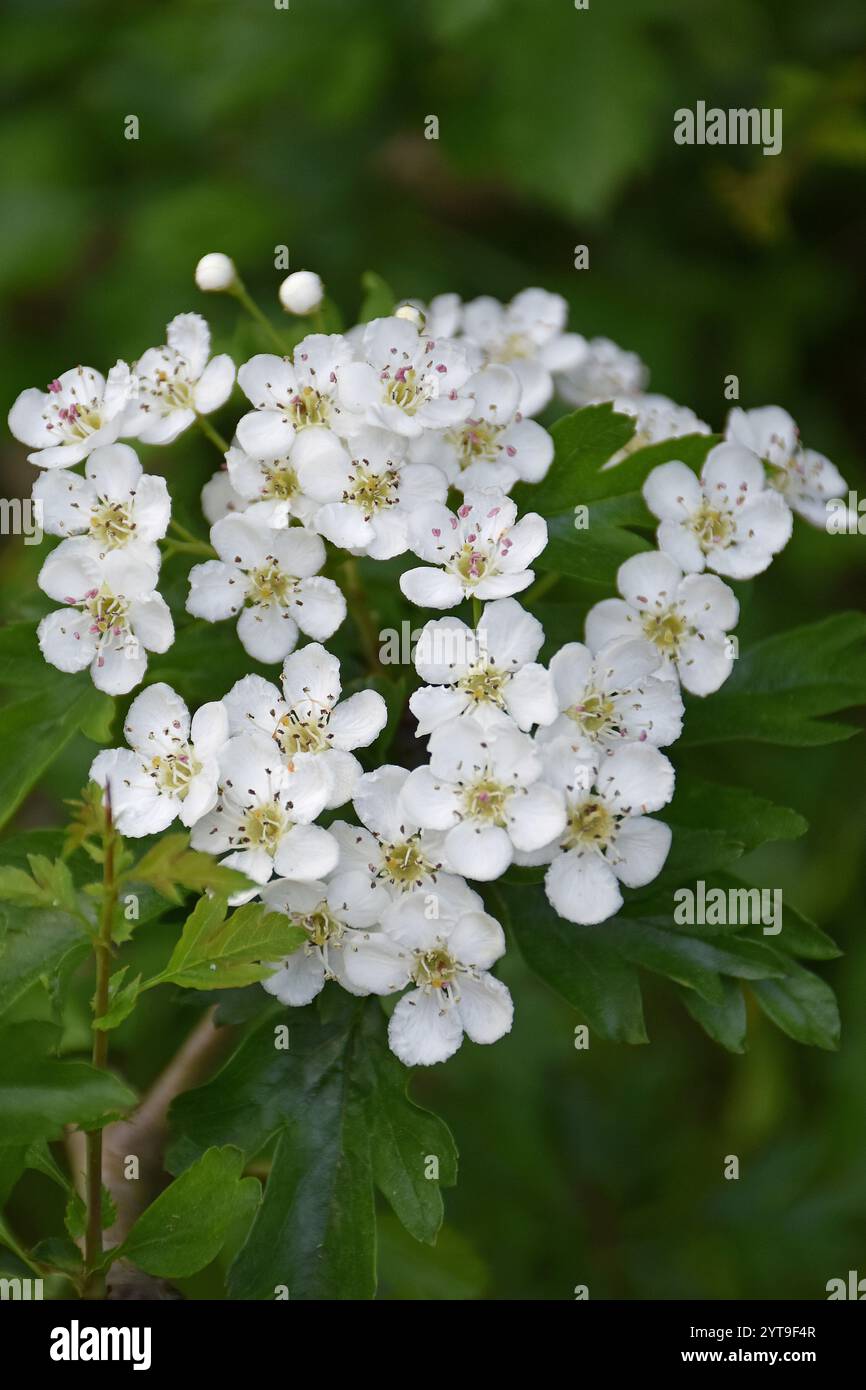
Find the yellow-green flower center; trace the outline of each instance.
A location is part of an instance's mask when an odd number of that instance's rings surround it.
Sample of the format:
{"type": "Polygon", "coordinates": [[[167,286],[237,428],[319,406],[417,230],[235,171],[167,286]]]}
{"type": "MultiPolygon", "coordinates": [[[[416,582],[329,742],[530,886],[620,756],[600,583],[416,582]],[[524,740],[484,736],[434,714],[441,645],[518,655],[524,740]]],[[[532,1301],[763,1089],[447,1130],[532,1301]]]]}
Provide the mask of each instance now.
{"type": "Polygon", "coordinates": [[[128,604],[126,600],[104,589],[88,598],[86,608],[92,619],[91,632],[101,635],[113,630],[117,636],[127,626],[128,604]]]}
{"type": "Polygon", "coordinates": [[[160,788],[174,795],[181,801],[185,798],[189,789],[189,783],[201,770],[202,765],[194,756],[188,745],[184,744],[182,749],[172,753],[154,756],[151,760],[152,773],[160,788]]]}
{"type": "Polygon", "coordinates": [[[585,694],[580,703],[571,706],[565,712],[586,735],[597,736],[611,730],[616,725],[616,709],[613,701],[599,692],[595,691],[585,694]]]}
{"type": "Polygon", "coordinates": [[[394,505],[398,502],[397,487],[397,472],[390,469],[380,473],[376,473],[357,464],[351,482],[344,495],[344,500],[357,506],[362,510],[368,520],[380,509],[394,505]]]}
{"type": "Polygon", "coordinates": [[[457,977],[458,967],[452,956],[443,948],[438,947],[416,955],[413,977],[415,984],[421,987],[431,987],[439,990],[447,986],[457,977]]]}
{"type": "Polygon", "coordinates": [[[331,412],[331,400],[311,386],[304,386],[292,398],[288,406],[288,414],[296,429],[314,425],[327,425],[331,412]]]}
{"type": "Polygon", "coordinates": [[[301,489],[294,469],[284,460],[279,460],[272,463],[263,464],[263,470],[266,480],[262,490],[263,497],[269,499],[291,501],[301,489]]]}
{"type": "Polygon", "coordinates": [[[567,848],[602,848],[609,842],[616,825],[615,818],[605,805],[598,801],[590,799],[570,806],[563,846],[567,848]]]}
{"type": "Polygon", "coordinates": [[[136,529],[131,506],[127,506],[115,501],[103,501],[91,512],[90,529],[91,536],[105,548],[112,549],[123,545],[131,539],[136,529]]]}
{"type": "Polygon", "coordinates": [[[327,750],[330,746],[327,730],[329,711],[325,708],[317,720],[309,717],[305,718],[293,709],[280,719],[274,732],[274,737],[284,755],[299,753],[317,753],[327,750]]]}
{"type": "Polygon", "coordinates": [[[418,408],[426,402],[430,394],[429,389],[422,378],[420,378],[414,368],[401,368],[393,377],[388,379],[385,392],[385,399],[409,415],[414,415],[418,408]]]}
{"type": "Polygon", "coordinates": [[[734,528],[733,518],[728,514],[712,507],[705,501],[689,519],[689,527],[696,537],[704,554],[717,547],[726,545],[730,539],[734,528]]]}
{"type": "Polygon", "coordinates": [[[655,614],[647,613],[643,615],[643,627],[646,637],[653,642],[662,654],[668,656],[675,656],[681,640],[688,631],[688,625],[684,618],[673,608],[664,612],[655,614]]]}
{"type": "Polygon", "coordinates": [[[502,708],[505,706],[504,689],[509,674],[492,667],[482,667],[471,671],[457,682],[458,689],[464,691],[475,704],[490,703],[502,708]]]}
{"type": "Polygon", "coordinates": [[[255,848],[264,848],[270,855],[274,854],[286,829],[289,819],[283,807],[274,801],[252,808],[246,815],[244,822],[244,831],[248,844],[255,848]]]}
{"type": "Polygon", "coordinates": [[[416,837],[406,841],[382,844],[382,865],[381,876],[387,878],[395,885],[403,889],[420,884],[434,873],[436,867],[426,858],[416,837]]]}
{"type": "Polygon", "coordinates": [[[506,827],[505,808],[512,789],[500,785],[488,777],[482,777],[465,789],[463,796],[464,815],[470,818],[487,822],[500,827],[506,827]]]}
{"type": "Polygon", "coordinates": [[[452,432],[447,436],[456,451],[460,468],[465,469],[475,461],[493,462],[499,454],[499,438],[504,427],[484,420],[474,420],[468,422],[462,429],[452,432]]]}
{"type": "Polygon", "coordinates": [[[294,914],[292,920],[306,932],[312,945],[319,947],[340,945],[344,932],[344,924],[338,921],[331,912],[326,901],[322,900],[311,913],[303,914],[294,914]]]}
{"type": "Polygon", "coordinates": [[[247,605],[262,603],[268,604],[275,602],[282,606],[286,605],[298,582],[296,577],[284,573],[274,561],[269,561],[250,573],[250,588],[247,595],[247,605]]]}

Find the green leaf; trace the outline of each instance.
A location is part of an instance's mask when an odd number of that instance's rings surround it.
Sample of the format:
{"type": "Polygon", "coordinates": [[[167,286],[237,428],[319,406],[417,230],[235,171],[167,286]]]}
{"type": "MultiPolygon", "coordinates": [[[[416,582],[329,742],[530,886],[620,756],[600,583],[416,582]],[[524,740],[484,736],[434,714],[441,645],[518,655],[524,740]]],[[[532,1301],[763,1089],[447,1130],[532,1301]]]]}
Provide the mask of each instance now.
{"type": "Polygon", "coordinates": [[[726,786],[704,780],[690,774],[679,778],[674,798],[662,817],[671,823],[693,828],[698,827],[730,835],[743,846],[743,852],[748,853],[766,842],[798,838],[808,831],[808,823],[802,815],[791,809],[779,806],[745,788],[726,786]]]}
{"type": "Polygon", "coordinates": [[[442,1122],[415,1106],[404,1094],[404,1073],[388,1051],[385,1020],[378,1000],[357,1000],[338,990],[329,995],[326,1021],[313,1006],[262,1018],[218,1076],[206,1086],[180,1097],[172,1108],[169,1165],[174,1172],[213,1143],[236,1143],[251,1157],[275,1136],[277,1143],[261,1209],[229,1276],[232,1298],[273,1298],[276,1286],[287,1285],[291,1299],[370,1298],[375,1290],[375,1229],[374,1184],[378,1185],[406,1226],[422,1239],[433,1240],[441,1215],[436,1179],[424,1177],[427,1156],[439,1157],[440,1182],[453,1182],[457,1165],[452,1139],[442,1122]],[[274,1021],[284,1017],[289,1029],[289,1047],[279,1047],[274,1021]]]}
{"type": "Polygon", "coordinates": [[[557,517],[549,523],[549,538],[547,547],[533,564],[537,570],[555,573],[609,589],[615,585],[617,571],[622,563],[633,555],[652,548],[649,542],[624,529],[612,526],[594,526],[591,521],[588,529],[577,530],[570,517],[557,517]]]}
{"type": "Polygon", "coordinates": [[[125,1258],[150,1275],[165,1278],[188,1277],[209,1265],[220,1252],[232,1225],[245,1217],[251,1218],[261,1201],[261,1185],[256,1177],[243,1177],[244,1157],[236,1147],[210,1148],[164,1191],[155,1200],[136,1221],[125,1241],[111,1252],[111,1259],[125,1258]]]}
{"type": "Polygon", "coordinates": [[[181,935],[164,970],[145,987],[158,982],[170,982],[189,988],[205,990],[246,985],[267,977],[272,971],[268,964],[293,952],[308,940],[304,929],[292,924],[283,913],[269,912],[263,903],[251,903],[236,910],[227,918],[226,898],[215,896],[201,898],[184,924],[181,935]]]}
{"type": "Polygon", "coordinates": [[[680,988],[678,994],[685,1008],[711,1039],[731,1052],[742,1053],[746,1050],[746,1035],[747,1019],[744,996],[741,988],[736,981],[723,978],[720,982],[722,989],[721,1001],[711,1003],[693,990],[680,988]]]}
{"type": "Polygon", "coordinates": [[[95,689],[88,671],[72,676],[58,671],[40,658],[34,625],[20,624],[8,628],[0,637],[0,682],[15,685],[27,691],[26,696],[0,708],[0,746],[4,751],[0,763],[0,826],[10,818],[29,792],[80,729],[94,729],[94,719],[105,728],[107,696],[95,689]],[[14,671],[22,649],[26,652],[21,671],[14,671]]]}
{"type": "Polygon", "coordinates": [[[628,443],[634,433],[635,422],[632,417],[616,413],[610,403],[585,407],[558,419],[551,428],[555,449],[554,460],[545,478],[539,484],[518,484],[512,494],[520,512],[534,511],[548,517],[572,510],[576,506],[609,495],[598,481],[600,467],[628,443]]]}
{"type": "Polygon", "coordinates": [[[142,974],[140,973],[125,986],[123,982],[129,967],[126,966],[112,975],[109,981],[108,1008],[100,1017],[92,1019],[93,1027],[105,1031],[113,1030],[131,1014],[137,1002],[141,989],[142,974]]]}
{"type": "MultiPolygon", "coordinates": [[[[71,1191],[66,1207],[64,1217],[64,1224],[71,1240],[79,1240],[84,1237],[87,1221],[87,1206],[77,1191],[71,1191]]],[[[116,1206],[107,1188],[103,1186],[101,1190],[101,1218],[103,1230],[109,1230],[118,1216],[116,1206]]]]}
{"type": "Polygon", "coordinates": [[[30,988],[59,969],[62,964],[77,957],[83,959],[90,949],[90,942],[79,921],[62,912],[23,907],[15,915],[15,930],[8,931],[0,961],[0,1015],[6,1013],[30,988]]]}
{"type": "Polygon", "coordinates": [[[763,1012],[785,1033],[798,1042],[828,1050],[838,1049],[841,1027],[837,1002],[831,989],[822,979],[789,961],[785,978],[753,982],[751,988],[763,1012]]]}
{"type": "Polygon", "coordinates": [[[211,855],[190,849],[188,833],[182,832],[163,836],[150,848],[139,862],[131,868],[125,876],[126,885],[134,891],[135,883],[147,883],[172,902],[179,903],[183,901],[182,889],[196,893],[202,893],[209,889],[226,896],[250,888],[250,881],[242,873],[219,864],[211,855]]]}
{"type": "Polygon", "coordinates": [[[583,927],[561,920],[549,903],[541,885],[518,885],[502,881],[497,885],[496,896],[502,902],[524,959],[534,972],[582,1014],[591,1028],[606,1040],[639,1043],[647,1042],[638,977],[634,967],[619,956],[604,939],[605,927],[583,927]]]}
{"type": "Polygon", "coordinates": [[[682,745],[700,745],[743,739],[787,746],[815,746],[847,739],[860,730],[854,725],[828,721],[821,717],[866,703],[866,615],[849,611],[775,635],[741,651],[731,676],[721,690],[705,701],[687,697],[682,745]]]}
{"type": "MultiPolygon", "coordinates": [[[[605,498],[626,497],[636,493],[640,495],[641,488],[650,471],[661,464],[674,460],[682,461],[695,472],[699,472],[710,449],[721,441],[722,436],[709,434],[693,434],[652,444],[632,451],[619,463],[599,474],[593,485],[599,496],[605,498]]],[[[651,516],[651,523],[654,529],[658,521],[651,516]]]]}
{"type": "Polygon", "coordinates": [[[34,1248],[32,1253],[35,1261],[75,1278],[81,1274],[83,1265],[81,1250],[72,1240],[61,1237],[49,1237],[39,1242],[34,1248]]]}
{"type": "Polygon", "coordinates": [[[376,318],[387,317],[393,314],[396,302],[395,296],[389,285],[377,272],[367,270],[361,275],[361,284],[363,297],[358,316],[358,323],[366,323],[376,318]]]}
{"type": "Polygon", "coordinates": [[[29,1144],[35,1140],[61,1138],[65,1124],[85,1129],[99,1128],[127,1112],[135,1103],[135,1093],[112,1074],[80,1061],[61,1061],[42,1055],[53,1030],[44,1023],[7,1026],[0,1035],[0,1145],[29,1144]]]}

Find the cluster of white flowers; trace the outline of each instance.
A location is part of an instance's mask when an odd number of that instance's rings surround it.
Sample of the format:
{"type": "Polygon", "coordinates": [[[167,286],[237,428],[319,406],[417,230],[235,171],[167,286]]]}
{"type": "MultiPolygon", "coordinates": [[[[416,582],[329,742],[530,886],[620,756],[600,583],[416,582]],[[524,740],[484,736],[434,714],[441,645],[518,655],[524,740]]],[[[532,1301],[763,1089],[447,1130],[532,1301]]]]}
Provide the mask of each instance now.
{"type": "MultiPolygon", "coordinates": [[[[506,948],[502,929],[470,884],[494,881],[512,866],[544,866],[547,898],[560,917],[583,926],[604,922],[622,906],[622,888],[650,884],[668,857],[671,829],[655,816],[674,796],[674,770],[664,751],[681,735],[682,690],[703,697],[720,688],[732,669],[738,600],[723,579],[743,580],[764,571],[792,534],[792,509],[816,523],[845,484],[829,460],[801,446],[794,421],[779,408],[731,412],[724,442],[709,450],[700,476],[677,460],[652,469],[643,488],[648,507],[658,519],[658,547],[629,558],[617,573],[619,596],[599,601],[586,616],[585,643],[570,642],[542,665],[543,625],[514,598],[534,582],[532,565],[547,545],[547,523],[532,511],[519,517],[510,489],[543,479],[554,457],[551,436],[534,418],[557,393],[576,406],[608,400],[637,421],[629,452],[649,442],[710,430],[690,412],[646,391],[647,373],[635,354],[566,331],[566,304],[556,295],[530,288],[509,303],[445,295],[339,334],[310,333],[287,355],[257,354],[236,372],[249,406],[202,501],[215,556],[191,569],[187,612],[211,622],[237,617],[238,638],[253,659],[282,665],[279,686],[252,674],[193,715],[169,685],[152,684],[131,703],[124,728],[129,747],[99,753],[91,776],[110,791],[115,823],[125,836],[158,834],[179,817],[194,845],[246,874],[251,886],[233,901],[259,898],[303,928],[307,944],[275,966],[264,987],[289,1006],[307,1004],[331,978],[355,994],[406,992],[390,1016],[390,1045],[407,1065],[441,1062],[469,1038],[489,1044],[511,1029],[512,998],[489,970],[506,948]],[[404,597],[421,608],[445,611],[472,599],[472,626],[453,615],[426,622],[413,655],[420,684],[408,701],[427,760],[410,770],[389,764],[364,774],[353,750],[371,746],[388,722],[385,701],[372,689],[341,699],[340,662],[323,647],[347,616],[346,599],[324,568],[327,542],[351,555],[386,561],[409,552],[422,562],[399,577],[404,597]],[[351,802],[357,822],[315,820],[351,802]]],[[[164,652],[175,638],[171,615],[155,586],[172,504],[163,478],[146,474],[124,437],[161,445],[227,401],[236,379],[231,359],[210,354],[210,331],[200,315],[182,314],[167,329],[167,344],[103,376],[82,367],[18,398],[9,425],[43,470],[33,487],[48,533],[64,538],[43,565],[38,583],[62,607],[39,624],[44,657],[67,672],[90,666],[97,687],[123,695],[144,678],[147,651],[164,652]]],[[[288,312],[317,313],[323,289],[313,272],[300,272],[282,287],[288,312]]],[[[229,258],[214,254],[200,262],[196,281],[209,292],[239,285],[229,258]]]]}

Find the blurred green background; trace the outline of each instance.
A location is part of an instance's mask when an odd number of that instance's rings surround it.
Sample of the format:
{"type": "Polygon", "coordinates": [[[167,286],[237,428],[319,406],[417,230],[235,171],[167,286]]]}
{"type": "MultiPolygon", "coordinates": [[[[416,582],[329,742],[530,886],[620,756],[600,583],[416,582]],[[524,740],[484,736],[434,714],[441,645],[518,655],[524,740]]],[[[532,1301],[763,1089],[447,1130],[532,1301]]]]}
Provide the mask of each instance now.
{"type": "MultiPolygon", "coordinates": [[[[4,399],[81,361],[102,369],[161,341],[167,319],[190,308],[208,314],[222,342],[234,341],[234,306],[196,292],[191,270],[204,251],[231,253],[260,302],[275,305],[274,247],[287,244],[292,268],[316,268],[350,321],[364,269],[377,269],[401,298],[453,291],[502,297],[534,283],[566,295],[577,331],[610,336],[651,364],[653,388],[691,406],[716,429],[724,422],[723,378],[739,375],[742,405],[782,404],[798,418],[805,441],[833,458],[853,487],[862,489],[866,258],[866,10],[859,0],[591,0],[588,12],[561,0],[294,0],[280,10],[268,0],[157,0],[125,11],[112,0],[7,0],[0,53],[5,112],[0,138],[5,196],[0,242],[4,399]],[[710,105],[783,107],[785,146],[777,159],[750,148],[680,148],[673,143],[673,111],[703,98],[710,105]],[[573,270],[574,246],[589,245],[590,270],[573,270]],[[140,139],[124,140],[124,118],[138,116],[140,139]],[[426,116],[439,117],[439,141],[424,140],[426,116]]],[[[812,831],[802,840],[761,851],[743,871],[783,893],[839,940],[846,954],[820,970],[841,995],[843,1047],[835,1056],[796,1046],[755,1013],[748,1054],[733,1058],[711,1044],[665,987],[645,981],[651,1046],[573,1048],[574,1017],[510,954],[503,973],[519,1001],[514,1033],[494,1049],[466,1047],[448,1066],[417,1078],[414,1093],[446,1117],[461,1149],[461,1184],[447,1198],[447,1232],[431,1254],[383,1219],[381,1294],[387,1297],[566,1298],[582,1283],[594,1298],[823,1298],[826,1280],[866,1266],[866,1121],[862,848],[866,831],[866,788],[861,740],[800,751],[747,745],[688,755],[703,775],[746,785],[807,815],[812,831]],[[723,1180],[724,1155],[741,1157],[740,1181],[723,1180]]],[[[863,542],[796,527],[794,542],[755,586],[740,642],[864,602],[863,542]]],[[[123,1037],[134,1082],[145,1083],[181,1041],[195,1014],[150,995],[123,1037]]],[[[81,787],[94,746],[79,736],[19,815],[19,827],[61,823],[60,799],[81,787]]],[[[8,542],[0,570],[4,618],[34,616],[45,609],[32,584],[41,552],[8,542]]],[[[177,492],[192,497],[214,462],[196,440],[158,458],[177,492]]],[[[16,1223],[25,1237],[54,1196],[45,1178],[30,1174],[16,1192],[16,1223]]],[[[8,438],[0,454],[3,496],[28,495],[33,470],[8,438]]],[[[188,1292],[211,1294],[217,1285],[205,1277],[188,1292]]]]}

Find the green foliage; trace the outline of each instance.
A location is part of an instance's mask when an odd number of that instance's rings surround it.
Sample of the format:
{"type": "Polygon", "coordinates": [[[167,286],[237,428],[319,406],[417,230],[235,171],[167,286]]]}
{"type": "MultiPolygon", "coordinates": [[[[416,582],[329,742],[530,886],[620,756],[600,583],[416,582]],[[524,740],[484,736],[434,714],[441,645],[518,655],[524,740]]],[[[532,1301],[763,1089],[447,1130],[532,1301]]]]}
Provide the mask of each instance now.
{"type": "Polygon", "coordinates": [[[212,856],[189,848],[189,835],[184,832],[165,835],[153,844],[145,854],[126,874],[127,885],[133,887],[138,884],[149,885],[171,902],[178,903],[184,901],[181,889],[200,894],[208,890],[227,895],[250,888],[249,880],[241,873],[218,863],[212,856]]]}
{"type": "Polygon", "coordinates": [[[682,741],[683,746],[726,742],[741,739],[793,747],[815,746],[848,739],[859,731],[855,725],[826,720],[822,716],[863,704],[866,699],[866,615],[849,612],[830,615],[819,621],[770,636],[742,650],[729,681],[707,702],[688,698],[682,741]]]}
{"type": "Polygon", "coordinates": [[[155,1200],[136,1221],[124,1242],[109,1253],[108,1260],[126,1258],[150,1275],[166,1278],[180,1278],[196,1273],[217,1257],[235,1221],[251,1219],[261,1200],[261,1187],[257,1178],[243,1176],[243,1155],[238,1149],[227,1146],[222,1148],[210,1148],[163,1192],[155,1200]]]}
{"type": "Polygon", "coordinates": [[[372,1297],[375,1289],[375,1236],[374,1185],[380,1188],[407,1229],[419,1240],[434,1241],[443,1216],[439,1185],[456,1181],[456,1156],[451,1135],[440,1120],[412,1103],[405,1095],[406,1074],[387,1049],[385,1023],[378,1000],[329,999],[325,1018],[312,1006],[283,1015],[272,1012],[255,1027],[213,1082],[179,1099],[173,1107],[170,1165],[177,1172],[212,1144],[233,1143],[252,1158],[270,1140],[277,1140],[263,1203],[228,1278],[231,1297],[272,1299],[277,1285],[287,1285],[291,1299],[372,1297]],[[277,1031],[283,1017],[289,1030],[288,1046],[282,1049],[277,1031]],[[424,1173],[430,1157],[438,1160],[439,1180],[424,1173]]]}
{"type": "Polygon", "coordinates": [[[134,1104],[135,1096],[128,1086],[110,1073],[101,1071],[84,1062],[58,1060],[45,1054],[51,1030],[45,1024],[22,1023],[5,1027],[0,1036],[0,1146],[28,1145],[38,1139],[59,1139],[66,1124],[85,1129],[97,1128],[122,1115],[134,1104]]]}

